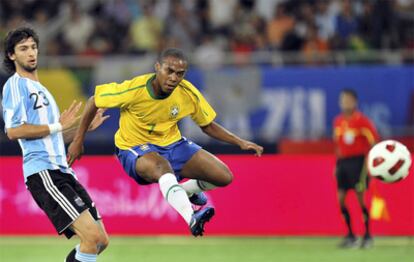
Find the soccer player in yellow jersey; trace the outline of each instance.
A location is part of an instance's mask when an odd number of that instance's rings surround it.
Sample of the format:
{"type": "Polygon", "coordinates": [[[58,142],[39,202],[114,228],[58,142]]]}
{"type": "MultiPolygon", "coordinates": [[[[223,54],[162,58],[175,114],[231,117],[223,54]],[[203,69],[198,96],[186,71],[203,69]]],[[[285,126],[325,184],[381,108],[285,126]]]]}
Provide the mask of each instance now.
{"type": "Polygon", "coordinates": [[[115,137],[118,158],[127,174],[139,184],[143,185],[158,182],[161,192],[170,205],[181,215],[188,224],[193,235],[198,236],[203,234],[205,222],[209,221],[214,214],[214,208],[206,207],[195,212],[190,203],[203,205],[208,201],[202,192],[218,187],[226,186],[232,182],[233,175],[226,165],[212,154],[204,150],[198,145],[182,136],[177,125],[178,121],[188,116],[208,135],[216,139],[239,146],[243,150],[253,150],[258,157],[262,154],[263,148],[255,143],[242,139],[227,130],[215,122],[216,113],[203,96],[190,82],[184,79],[188,64],[187,59],[181,50],[175,49],[166,49],[155,64],[155,73],[141,75],[120,84],[112,83],[96,86],[94,95],[89,99],[82,117],[81,124],[68,150],[68,160],[70,165],[81,156],[83,149],[83,143],[86,131],[98,108],[120,108],[120,125],[115,137]],[[182,178],[189,178],[186,182],[179,184],[182,178]]]}

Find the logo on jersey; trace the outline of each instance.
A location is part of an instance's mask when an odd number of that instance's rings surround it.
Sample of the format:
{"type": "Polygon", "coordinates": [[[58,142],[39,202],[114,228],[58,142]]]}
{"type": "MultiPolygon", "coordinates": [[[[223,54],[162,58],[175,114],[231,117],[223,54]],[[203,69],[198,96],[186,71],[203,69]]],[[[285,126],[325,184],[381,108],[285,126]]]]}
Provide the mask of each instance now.
{"type": "Polygon", "coordinates": [[[170,107],[170,118],[173,119],[177,117],[179,113],[179,107],[178,105],[174,105],[170,107]]]}
{"type": "Polygon", "coordinates": [[[148,145],[146,144],[140,146],[140,150],[145,151],[149,150],[150,149],[148,145]]]}
{"type": "Polygon", "coordinates": [[[343,140],[345,144],[349,145],[353,144],[355,140],[355,136],[354,132],[350,131],[345,131],[344,135],[343,136],[343,140]]]}
{"type": "Polygon", "coordinates": [[[85,204],[82,199],[78,196],[78,198],[77,196],[74,200],[76,204],[80,207],[84,206],[85,204]]]}

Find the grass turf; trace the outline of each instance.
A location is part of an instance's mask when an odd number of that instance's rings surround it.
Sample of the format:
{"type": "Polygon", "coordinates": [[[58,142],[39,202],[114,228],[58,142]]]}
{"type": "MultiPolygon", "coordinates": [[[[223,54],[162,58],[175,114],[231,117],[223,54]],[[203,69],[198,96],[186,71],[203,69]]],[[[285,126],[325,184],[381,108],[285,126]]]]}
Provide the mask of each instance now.
{"type": "MultiPolygon", "coordinates": [[[[291,237],[287,238],[281,237],[206,237],[200,238],[168,236],[159,236],[157,237],[112,237],[109,248],[98,258],[99,262],[119,261],[126,262],[134,261],[151,262],[160,262],[164,261],[173,262],[195,261],[200,262],[239,262],[250,261],[271,262],[275,261],[302,262],[324,261],[345,262],[405,262],[414,261],[414,239],[405,237],[375,238],[374,248],[367,250],[354,249],[348,250],[343,250],[336,248],[339,238],[303,238],[291,237]]],[[[63,238],[51,237],[0,237],[0,261],[9,262],[41,262],[63,261],[66,255],[73,247],[77,243],[76,239],[67,241],[63,238]]]]}

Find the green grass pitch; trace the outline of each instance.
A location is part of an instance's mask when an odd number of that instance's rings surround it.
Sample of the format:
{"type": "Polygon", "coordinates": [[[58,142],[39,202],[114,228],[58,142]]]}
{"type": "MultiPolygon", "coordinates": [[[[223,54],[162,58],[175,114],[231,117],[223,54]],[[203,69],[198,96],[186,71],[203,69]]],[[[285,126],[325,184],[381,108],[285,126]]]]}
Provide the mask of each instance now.
{"type": "MultiPolygon", "coordinates": [[[[158,236],[156,237],[112,237],[109,248],[98,258],[99,262],[119,261],[124,262],[140,261],[145,262],[185,262],[189,261],[204,262],[250,262],[254,261],[263,262],[297,262],[311,262],[315,261],[338,262],[410,262],[414,261],[414,238],[398,237],[376,238],[374,248],[367,250],[354,249],[348,250],[337,249],[338,238],[294,237],[208,237],[199,238],[174,236],[158,236]]],[[[0,262],[48,262],[63,261],[66,255],[76,243],[76,239],[67,241],[63,238],[53,237],[0,237],[0,262]]]]}

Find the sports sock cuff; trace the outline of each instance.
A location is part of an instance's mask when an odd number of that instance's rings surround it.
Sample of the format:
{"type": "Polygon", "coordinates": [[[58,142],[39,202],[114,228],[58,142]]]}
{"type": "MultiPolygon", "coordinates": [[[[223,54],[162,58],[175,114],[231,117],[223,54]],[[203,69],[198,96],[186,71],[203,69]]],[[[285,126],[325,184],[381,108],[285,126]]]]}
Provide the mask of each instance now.
{"type": "Polygon", "coordinates": [[[168,201],[168,197],[171,190],[175,189],[176,190],[183,190],[183,188],[179,185],[177,180],[174,174],[170,173],[167,173],[160,177],[158,182],[162,193],[165,199],[168,201]]]}
{"type": "Polygon", "coordinates": [[[173,185],[178,183],[176,178],[174,174],[170,173],[166,173],[160,177],[158,182],[159,184],[164,186],[165,185],[173,185]]]}
{"type": "Polygon", "coordinates": [[[204,191],[206,191],[216,188],[216,186],[208,182],[200,180],[197,180],[197,184],[200,188],[201,189],[204,191]]]}
{"type": "Polygon", "coordinates": [[[78,250],[75,256],[75,259],[81,262],[96,262],[97,260],[97,254],[93,254],[83,253],[79,251],[78,250]]]}
{"type": "Polygon", "coordinates": [[[76,251],[75,259],[81,262],[96,262],[97,258],[97,254],[92,254],[84,253],[80,252],[80,246],[79,244],[75,247],[76,251]]]}

